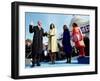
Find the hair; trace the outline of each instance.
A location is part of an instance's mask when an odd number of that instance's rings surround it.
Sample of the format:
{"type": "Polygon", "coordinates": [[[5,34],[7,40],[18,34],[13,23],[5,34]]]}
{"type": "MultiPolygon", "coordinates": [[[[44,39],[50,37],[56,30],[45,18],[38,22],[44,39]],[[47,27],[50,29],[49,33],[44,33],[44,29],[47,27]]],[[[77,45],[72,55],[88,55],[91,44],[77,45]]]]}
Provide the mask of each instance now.
{"type": "Polygon", "coordinates": [[[65,31],[69,31],[67,25],[63,25],[64,32],[65,31]]]}
{"type": "Polygon", "coordinates": [[[78,27],[77,23],[73,23],[72,26],[74,27],[78,27]]]}
{"type": "Polygon", "coordinates": [[[64,24],[63,29],[67,29],[67,25],[65,25],[64,24]]]}
{"type": "Polygon", "coordinates": [[[50,25],[50,29],[56,28],[55,27],[55,26],[52,22],[50,25]],[[52,28],[52,26],[53,26],[53,27],[52,28]]]}

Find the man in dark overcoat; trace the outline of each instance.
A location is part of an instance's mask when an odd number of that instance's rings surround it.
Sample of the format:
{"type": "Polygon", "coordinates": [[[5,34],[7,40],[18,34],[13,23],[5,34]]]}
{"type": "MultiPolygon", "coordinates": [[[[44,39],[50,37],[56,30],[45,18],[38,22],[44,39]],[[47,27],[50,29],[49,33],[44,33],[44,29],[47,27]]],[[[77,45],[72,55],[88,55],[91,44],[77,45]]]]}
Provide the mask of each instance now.
{"type": "Polygon", "coordinates": [[[43,36],[45,36],[44,31],[42,27],[42,25],[41,21],[38,21],[38,25],[37,26],[29,25],[29,32],[32,33],[34,32],[33,38],[32,49],[32,67],[36,66],[35,65],[36,62],[37,66],[40,66],[40,55],[42,54],[43,48],[43,36]]]}

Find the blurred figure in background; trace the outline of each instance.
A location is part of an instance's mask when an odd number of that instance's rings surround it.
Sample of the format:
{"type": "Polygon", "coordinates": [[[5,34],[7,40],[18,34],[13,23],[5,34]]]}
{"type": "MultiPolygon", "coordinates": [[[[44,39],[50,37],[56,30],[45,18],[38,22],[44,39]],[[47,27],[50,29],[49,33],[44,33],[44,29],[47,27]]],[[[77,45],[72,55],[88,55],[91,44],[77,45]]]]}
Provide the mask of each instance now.
{"type": "Polygon", "coordinates": [[[89,37],[85,36],[84,37],[85,49],[85,55],[88,56],[89,56],[89,49],[90,51],[89,47],[90,49],[89,45],[90,47],[90,42],[89,37]]]}

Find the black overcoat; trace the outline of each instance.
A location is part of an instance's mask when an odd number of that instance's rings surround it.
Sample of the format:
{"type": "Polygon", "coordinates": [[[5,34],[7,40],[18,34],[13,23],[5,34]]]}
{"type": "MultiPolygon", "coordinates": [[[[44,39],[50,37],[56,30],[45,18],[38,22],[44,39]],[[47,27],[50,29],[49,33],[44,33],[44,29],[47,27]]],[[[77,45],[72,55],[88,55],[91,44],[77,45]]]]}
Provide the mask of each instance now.
{"type": "Polygon", "coordinates": [[[43,36],[45,35],[42,27],[40,30],[38,26],[35,26],[29,25],[29,32],[32,33],[34,32],[32,46],[32,54],[41,54],[43,49],[43,36]]]}

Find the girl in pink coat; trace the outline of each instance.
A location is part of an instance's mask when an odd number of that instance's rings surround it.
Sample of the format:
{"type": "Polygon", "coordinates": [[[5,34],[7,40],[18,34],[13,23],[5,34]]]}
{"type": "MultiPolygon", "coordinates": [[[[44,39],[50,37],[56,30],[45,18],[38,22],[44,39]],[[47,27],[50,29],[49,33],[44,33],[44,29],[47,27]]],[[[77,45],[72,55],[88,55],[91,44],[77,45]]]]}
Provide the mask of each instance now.
{"type": "Polygon", "coordinates": [[[75,44],[76,48],[79,50],[79,54],[80,58],[81,56],[85,56],[85,50],[84,52],[85,45],[83,39],[83,35],[80,29],[80,27],[77,27],[79,26],[75,23],[73,23],[72,26],[73,27],[72,32],[72,38],[74,39],[72,39],[75,44]]]}

